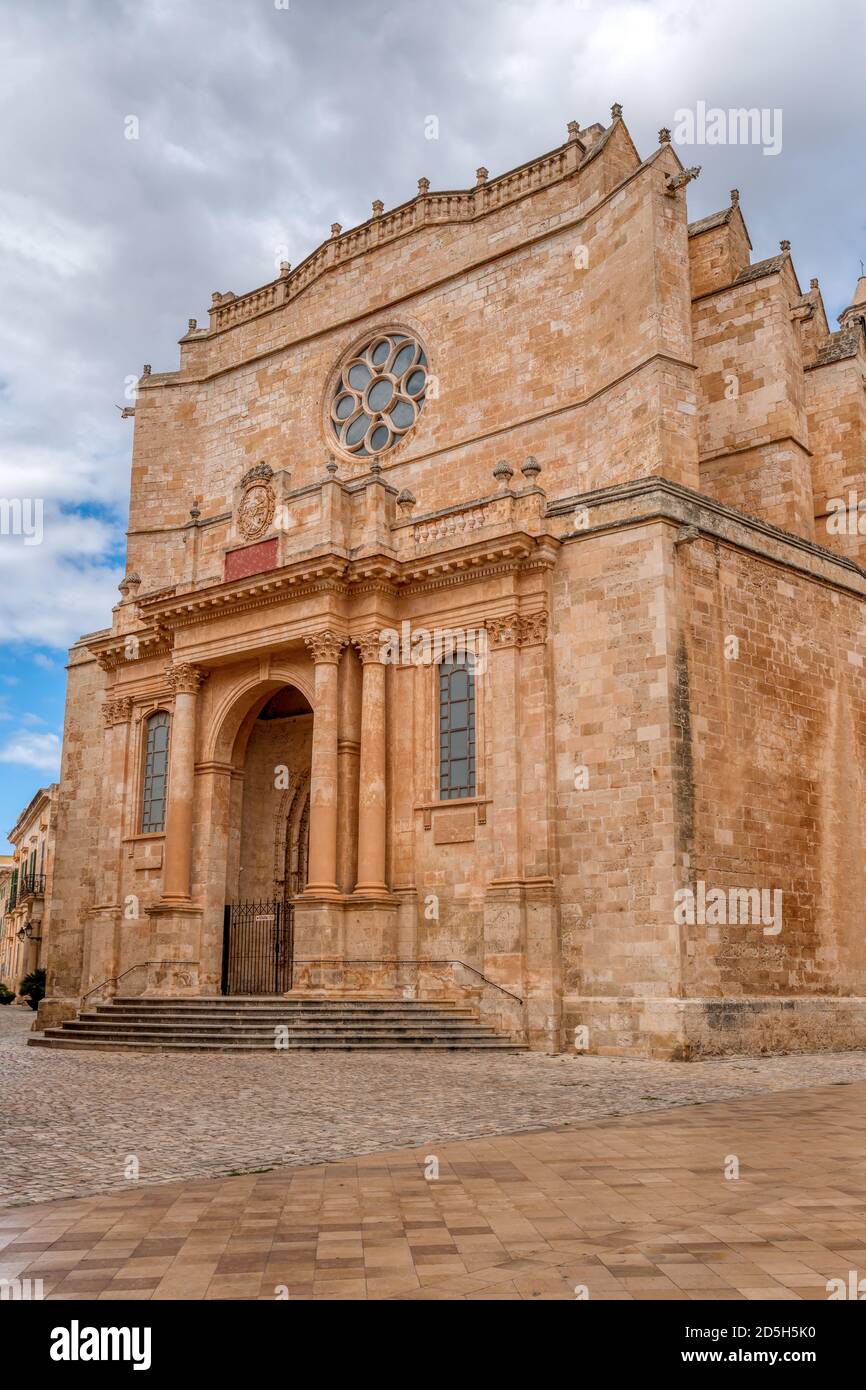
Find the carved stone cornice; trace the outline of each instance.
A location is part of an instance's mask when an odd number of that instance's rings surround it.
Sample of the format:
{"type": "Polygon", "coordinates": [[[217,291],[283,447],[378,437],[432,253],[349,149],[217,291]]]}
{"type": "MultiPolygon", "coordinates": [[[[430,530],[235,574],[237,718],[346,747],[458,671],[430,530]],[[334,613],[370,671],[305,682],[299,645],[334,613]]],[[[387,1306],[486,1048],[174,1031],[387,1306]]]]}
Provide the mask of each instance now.
{"type": "Polygon", "coordinates": [[[380,628],[360,634],[353,634],[351,640],[359,655],[362,664],[381,663],[383,642],[380,628]]]}
{"type": "Polygon", "coordinates": [[[105,700],[102,706],[102,711],[106,727],[110,727],[129,722],[132,712],[132,701],[130,697],[119,697],[105,700]]]}
{"type": "Polygon", "coordinates": [[[164,627],[157,623],[139,631],[99,639],[92,644],[88,644],[88,648],[96,657],[97,663],[104,672],[111,672],[130,663],[166,653],[171,649],[172,639],[164,627]]]}
{"type": "Polygon", "coordinates": [[[314,663],[338,663],[343,649],[349,641],[348,637],[331,629],[325,629],[317,633],[305,637],[304,641],[314,663]]]}
{"type": "Polygon", "coordinates": [[[197,624],[204,620],[247,612],[281,602],[323,593],[343,596],[346,592],[345,574],[347,567],[346,559],[331,553],[308,560],[297,562],[281,571],[218,584],[208,583],[182,593],[173,590],[154,597],[150,608],[150,598],[140,601],[139,608],[149,621],[161,624],[169,631],[197,624]]]}
{"type": "Polygon", "coordinates": [[[156,625],[172,639],[177,630],[221,618],[240,615],[324,593],[342,597],[375,593],[386,597],[432,590],[553,565],[561,542],[553,533],[537,537],[524,531],[511,531],[501,536],[433,554],[400,558],[395,552],[381,552],[350,561],[334,550],[318,553],[266,574],[221,583],[205,582],[194,588],[182,590],[170,589],[139,599],[138,610],[146,623],[156,625]]]}
{"type": "Polygon", "coordinates": [[[189,663],[180,663],[167,667],[165,672],[166,682],[175,695],[180,694],[196,694],[209,675],[209,671],[189,663]]]}

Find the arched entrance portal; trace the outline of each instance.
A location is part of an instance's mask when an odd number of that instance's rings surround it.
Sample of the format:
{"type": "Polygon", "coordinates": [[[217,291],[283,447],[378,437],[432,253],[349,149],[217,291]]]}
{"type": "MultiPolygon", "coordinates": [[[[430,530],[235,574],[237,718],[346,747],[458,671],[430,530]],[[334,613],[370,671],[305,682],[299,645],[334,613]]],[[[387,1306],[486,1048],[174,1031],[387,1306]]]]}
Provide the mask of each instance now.
{"type": "Polygon", "coordinates": [[[234,751],[235,791],[232,799],[227,876],[222,987],[226,994],[266,994],[286,992],[292,985],[293,901],[306,887],[309,850],[309,810],[313,712],[302,691],[287,685],[259,699],[239,729],[234,751]]]}

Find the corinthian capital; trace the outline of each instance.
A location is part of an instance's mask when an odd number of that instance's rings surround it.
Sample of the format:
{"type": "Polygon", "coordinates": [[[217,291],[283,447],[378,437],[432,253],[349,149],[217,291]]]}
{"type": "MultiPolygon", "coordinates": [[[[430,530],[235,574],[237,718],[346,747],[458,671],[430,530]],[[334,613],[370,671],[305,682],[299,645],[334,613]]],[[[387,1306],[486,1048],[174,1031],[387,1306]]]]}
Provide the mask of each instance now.
{"type": "Polygon", "coordinates": [[[375,663],[382,661],[383,641],[382,629],[374,629],[361,634],[353,635],[351,640],[359,655],[362,664],[375,663]]]}
{"type": "Polygon", "coordinates": [[[520,619],[520,646],[537,645],[543,644],[547,641],[548,613],[543,610],[529,615],[522,615],[520,619]]]}
{"type": "Polygon", "coordinates": [[[106,727],[110,727],[123,723],[127,723],[131,716],[132,700],[128,697],[105,700],[102,706],[103,715],[106,727]]]}
{"type": "Polygon", "coordinates": [[[547,639],[548,613],[544,610],[525,615],[514,612],[500,617],[487,619],[485,623],[491,645],[495,648],[536,645],[545,643],[547,639]]]}
{"type": "Polygon", "coordinates": [[[208,677],[209,672],[195,665],[187,663],[180,663],[166,668],[166,682],[175,694],[186,693],[195,694],[208,677]]]}
{"type": "Polygon", "coordinates": [[[485,625],[493,647],[499,647],[518,646],[520,638],[520,619],[518,613],[514,612],[504,616],[486,619],[485,625]]]}
{"type": "Polygon", "coordinates": [[[324,663],[338,663],[342,650],[348,641],[347,637],[330,629],[326,629],[304,638],[305,644],[315,664],[324,663]]]}

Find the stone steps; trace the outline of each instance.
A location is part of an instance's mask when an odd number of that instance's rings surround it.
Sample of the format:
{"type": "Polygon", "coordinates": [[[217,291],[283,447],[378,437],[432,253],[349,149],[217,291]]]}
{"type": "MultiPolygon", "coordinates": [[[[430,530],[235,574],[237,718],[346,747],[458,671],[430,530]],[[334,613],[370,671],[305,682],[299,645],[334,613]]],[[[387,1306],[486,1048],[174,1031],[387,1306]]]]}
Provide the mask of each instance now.
{"type": "Polygon", "coordinates": [[[99,1005],[75,1019],[30,1037],[29,1045],[71,1049],[159,1051],[225,1051],[364,1050],[522,1050],[523,1045],[500,1035],[474,1018],[469,1008],[450,1000],[439,1002],[407,1000],[243,996],[188,999],[126,998],[99,1005]]]}

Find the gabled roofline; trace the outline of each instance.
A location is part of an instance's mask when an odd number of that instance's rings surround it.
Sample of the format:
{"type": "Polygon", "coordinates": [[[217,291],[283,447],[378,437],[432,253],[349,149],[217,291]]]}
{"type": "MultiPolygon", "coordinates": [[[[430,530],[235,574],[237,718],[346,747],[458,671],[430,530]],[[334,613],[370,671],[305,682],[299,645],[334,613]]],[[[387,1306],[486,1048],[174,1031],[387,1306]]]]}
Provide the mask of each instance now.
{"type": "Polygon", "coordinates": [[[732,192],[732,201],[728,207],[689,224],[688,229],[689,238],[695,237],[730,223],[735,212],[739,213],[740,220],[749,246],[750,251],[754,249],[748,231],[739,203],[739,192],[735,188],[732,192]]]}
{"type": "Polygon", "coordinates": [[[474,220],[578,173],[601,154],[618,128],[623,130],[639,166],[642,160],[621,117],[621,107],[613,106],[611,123],[588,148],[580,139],[576,122],[571,122],[569,138],[556,148],[489,179],[485,169],[479,169],[475,187],[431,192],[427,180],[420,180],[416,196],[387,211],[377,209],[369,219],[345,231],[336,223],[331,237],[319,244],[298,266],[243,294],[216,296],[209,312],[210,320],[208,328],[193,328],[178,341],[183,344],[204,340],[294,299],[324,272],[417,228],[474,220]]]}

